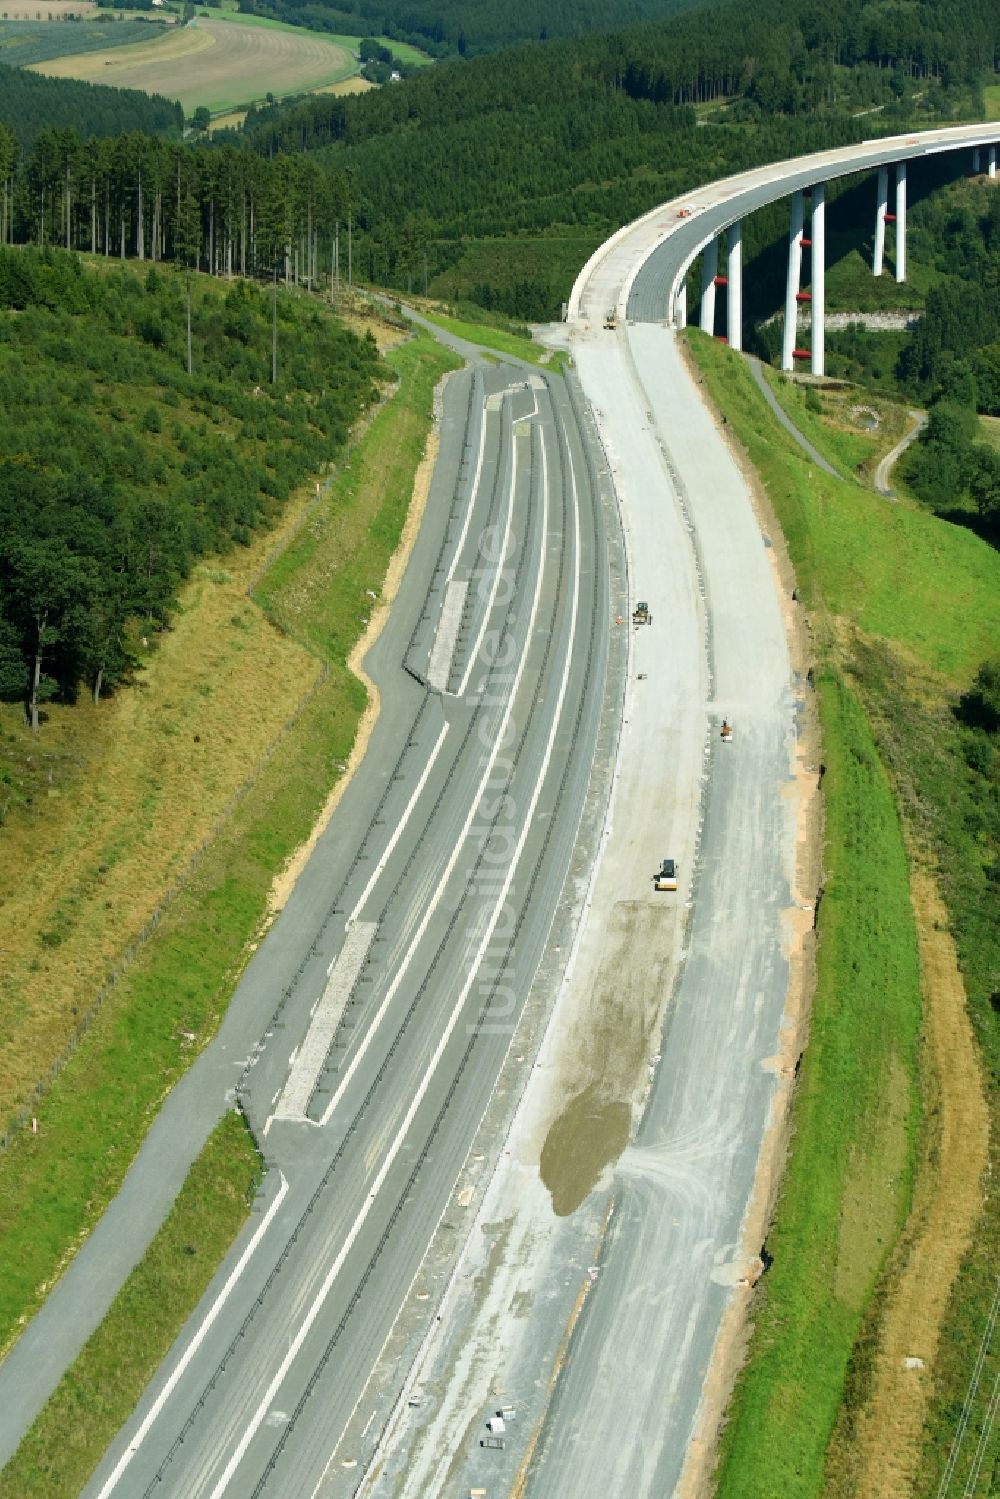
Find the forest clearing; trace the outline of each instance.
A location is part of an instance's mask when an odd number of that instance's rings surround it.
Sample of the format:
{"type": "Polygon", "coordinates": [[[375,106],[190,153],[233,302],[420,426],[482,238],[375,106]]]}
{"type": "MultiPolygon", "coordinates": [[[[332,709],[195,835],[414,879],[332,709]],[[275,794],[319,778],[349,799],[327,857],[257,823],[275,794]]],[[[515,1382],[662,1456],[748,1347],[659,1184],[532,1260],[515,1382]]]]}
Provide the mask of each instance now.
{"type": "Polygon", "coordinates": [[[300,29],[295,31],[198,18],[195,22],[151,42],[79,56],[68,56],[37,65],[35,70],[54,77],[69,78],[158,93],[179,100],[187,113],[203,105],[214,113],[234,109],[272,93],[275,97],[322,88],[356,73],[357,61],[343,46],[326,37],[300,29]]]}

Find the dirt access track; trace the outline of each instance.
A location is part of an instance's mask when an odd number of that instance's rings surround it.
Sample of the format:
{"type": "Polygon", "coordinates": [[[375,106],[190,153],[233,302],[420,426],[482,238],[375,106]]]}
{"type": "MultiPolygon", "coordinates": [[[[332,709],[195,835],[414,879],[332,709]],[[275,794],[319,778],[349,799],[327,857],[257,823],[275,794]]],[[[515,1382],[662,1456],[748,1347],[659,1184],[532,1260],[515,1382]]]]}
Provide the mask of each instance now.
{"type": "Polygon", "coordinates": [[[33,70],[55,77],[72,78],[176,98],[187,112],[204,105],[214,112],[236,108],[273,93],[276,97],[325,87],[356,72],[357,62],[346,49],[328,39],[300,28],[288,30],[200,18],[150,42],[73,56],[66,56],[35,65],[33,70]]]}

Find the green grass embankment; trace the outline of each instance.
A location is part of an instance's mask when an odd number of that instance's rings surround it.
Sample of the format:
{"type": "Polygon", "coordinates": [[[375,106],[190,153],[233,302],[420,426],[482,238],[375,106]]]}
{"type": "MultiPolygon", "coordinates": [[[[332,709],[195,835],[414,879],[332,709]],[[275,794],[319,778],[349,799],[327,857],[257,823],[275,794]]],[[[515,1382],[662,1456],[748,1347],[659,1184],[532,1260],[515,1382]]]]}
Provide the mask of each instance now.
{"type": "MultiPolygon", "coordinates": [[[[434,386],[457,361],[429,337],[421,334],[386,356],[399,377],[399,388],[350,452],[323,505],[315,509],[290,551],[276,559],[258,587],[262,602],[272,615],[288,617],[330,669],[162,921],[155,935],[108,999],[81,1045],[44,1100],[38,1134],[23,1133],[14,1139],[0,1202],[0,1347],[8,1343],[117,1190],[166,1093],[195,1055],[182,1038],[194,1033],[203,1046],[215,1031],[259,932],[274,874],[306,838],[352,746],[367,695],[345,663],[371,609],[364,590],[377,590],[401,535],[431,420],[434,386]]],[[[147,1352],[145,1317],[136,1314],[130,1329],[137,1367],[153,1367],[189,1309],[188,1292],[164,1300],[147,1352]]],[[[94,1431],[86,1452],[102,1451],[120,1419],[108,1406],[98,1421],[100,1402],[92,1391],[94,1431]]],[[[70,1491],[47,1488],[42,1475],[38,1487],[18,1487],[18,1499],[70,1491]]],[[[56,1460],[35,1445],[31,1462],[39,1475],[56,1460]]],[[[214,1241],[224,1248],[236,1229],[225,1226],[214,1241]]],[[[45,1432],[57,1432],[44,1413],[45,1432]]],[[[238,1161],[236,1184],[246,1173],[238,1161]]]]}
{"type": "Polygon", "coordinates": [[[777,401],[799,431],[819,450],[844,478],[853,478],[884,444],[881,436],[862,431],[842,423],[833,424],[821,415],[831,403],[831,397],[825,393],[821,395],[814,387],[798,382],[767,365],[762,365],[763,374],[777,401]]]}
{"type": "Polygon", "coordinates": [[[487,323],[475,323],[435,311],[423,313],[431,323],[452,335],[489,350],[537,364],[546,359],[547,351],[529,337],[523,337],[487,323]]]}
{"type": "Polygon", "coordinates": [[[0,1499],[71,1499],[80,1493],[114,1433],[127,1418],[174,1339],[181,1323],[197,1304],[228,1247],[243,1224],[260,1175],[260,1157],[240,1116],[229,1112],[218,1125],[194,1165],[165,1222],[115,1300],[106,1318],[88,1341],[12,1459],[0,1474],[0,1499]]]}
{"type": "Polygon", "coordinates": [[[724,1440],[719,1499],[810,1496],[821,1492],[824,1462],[861,1316],[909,1205],[914,1140],[919,1114],[916,1090],[921,1009],[917,944],[909,898],[908,865],[894,801],[863,712],[844,680],[832,671],[817,682],[823,737],[826,884],[818,916],[819,959],[809,1041],[802,1063],[794,1105],[793,1144],[767,1249],[773,1259],[755,1304],[751,1359],[742,1375],[724,1440]]]}
{"type": "MultiPolygon", "coordinates": [[[[768,412],[742,360],[695,332],[688,343],[708,390],[752,461],[780,523],[813,631],[824,764],[825,889],[818,913],[817,983],[808,1044],[793,1105],[790,1156],[767,1248],[775,1258],[755,1297],[749,1359],[738,1380],[721,1443],[719,1499],[811,1499],[843,1481],[828,1470],[828,1442],[837,1422],[847,1428],[873,1392],[873,1354],[894,1271],[886,1266],[903,1224],[915,1175],[934,1156],[933,1129],[920,1136],[921,1007],[915,923],[909,898],[908,840],[935,871],[951,917],[973,1024],[992,1085],[989,1098],[996,1154],[1000,1045],[992,1005],[998,913],[990,871],[998,849],[988,770],[973,764],[952,707],[986,658],[1000,651],[1000,555],[968,531],[815,469],[768,412]]],[[[945,1317],[920,1463],[919,1493],[935,1493],[963,1400],[996,1277],[990,1251],[1000,1222],[997,1202],[987,1196],[945,1317]]],[[[836,457],[837,443],[817,420],[809,436],[836,457]]]]}

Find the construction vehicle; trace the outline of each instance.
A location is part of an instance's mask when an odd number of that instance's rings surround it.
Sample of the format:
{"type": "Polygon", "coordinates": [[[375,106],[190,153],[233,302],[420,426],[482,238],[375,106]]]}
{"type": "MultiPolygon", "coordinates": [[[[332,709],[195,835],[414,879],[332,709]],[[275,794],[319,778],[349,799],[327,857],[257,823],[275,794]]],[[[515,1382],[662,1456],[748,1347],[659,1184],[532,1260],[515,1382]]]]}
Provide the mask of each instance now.
{"type": "Polygon", "coordinates": [[[691,208],[685,207],[677,211],[677,218],[680,219],[686,218],[691,216],[692,212],[691,208]]]}
{"type": "Polygon", "coordinates": [[[733,735],[733,729],[728,719],[723,719],[721,730],[721,738],[723,742],[727,743],[732,741],[733,735]]]}
{"type": "Polygon", "coordinates": [[[676,891],[678,887],[677,872],[677,866],[675,860],[671,858],[663,858],[661,867],[654,880],[654,887],[656,891],[676,891]]]}
{"type": "Polygon", "coordinates": [[[604,322],[604,328],[609,331],[616,331],[618,323],[617,318],[617,311],[613,306],[607,313],[604,322]]]}
{"type": "Polygon", "coordinates": [[[632,616],[632,621],[634,625],[652,625],[652,615],[649,609],[648,603],[644,601],[639,601],[634,610],[632,616]]]}

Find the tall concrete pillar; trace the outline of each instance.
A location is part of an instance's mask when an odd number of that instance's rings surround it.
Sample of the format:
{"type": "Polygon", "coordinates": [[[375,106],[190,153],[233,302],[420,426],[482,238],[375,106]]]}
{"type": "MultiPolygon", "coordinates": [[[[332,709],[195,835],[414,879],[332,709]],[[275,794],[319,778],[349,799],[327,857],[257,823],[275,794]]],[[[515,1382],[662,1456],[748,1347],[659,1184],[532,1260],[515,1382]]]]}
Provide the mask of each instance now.
{"type": "Polygon", "coordinates": [[[687,326],[687,284],[686,277],[681,281],[675,300],[674,309],[674,325],[679,331],[687,326]]]}
{"type": "Polygon", "coordinates": [[[877,203],[873,265],[873,274],[877,277],[882,275],[884,266],[885,234],[885,227],[888,202],[888,169],[881,166],[878,170],[877,203]]]}
{"type": "Polygon", "coordinates": [[[714,336],[715,322],[716,287],[715,280],[718,273],[718,240],[716,236],[705,248],[702,255],[701,288],[701,315],[700,324],[702,331],[714,336]]]}
{"type": "Polygon", "coordinates": [[[821,376],[825,374],[825,188],[822,183],[813,187],[811,226],[811,368],[813,375],[821,376]]]}
{"type": "Polygon", "coordinates": [[[997,149],[996,145],[992,145],[988,148],[987,165],[988,176],[995,180],[997,168],[997,149]]]}
{"type": "Polygon", "coordinates": [[[742,350],[742,222],[738,221],[729,227],[728,236],[727,283],[727,337],[730,347],[737,350],[742,350]]]}
{"type": "Polygon", "coordinates": [[[980,152],[978,148],[974,148],[972,154],[972,168],[973,174],[978,174],[980,171],[980,152]]]}
{"type": "Polygon", "coordinates": [[[906,161],[897,163],[896,174],[896,280],[899,284],[905,281],[906,273],[906,170],[906,161]]]}
{"type": "Polygon", "coordinates": [[[796,333],[797,296],[800,286],[803,227],[803,193],[798,191],[792,196],[789,238],[789,245],[782,355],[782,369],[788,371],[793,370],[796,333]]]}

